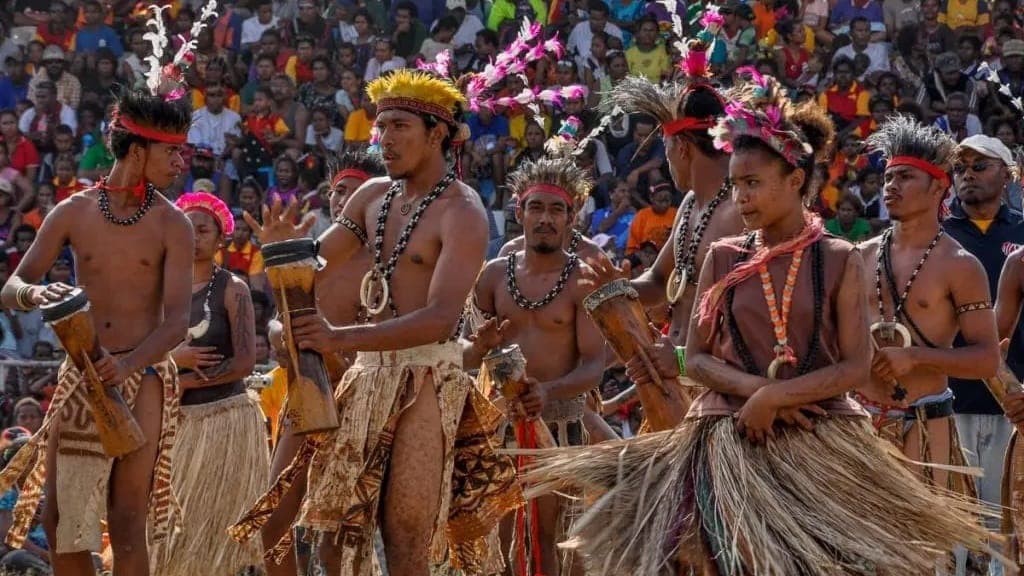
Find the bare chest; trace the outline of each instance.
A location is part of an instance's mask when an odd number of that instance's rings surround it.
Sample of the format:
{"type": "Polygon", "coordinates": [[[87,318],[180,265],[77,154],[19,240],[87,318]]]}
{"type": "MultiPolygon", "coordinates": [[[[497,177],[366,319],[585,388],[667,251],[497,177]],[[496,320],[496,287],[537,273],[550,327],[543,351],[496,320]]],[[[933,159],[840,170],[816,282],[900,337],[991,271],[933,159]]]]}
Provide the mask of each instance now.
{"type": "Polygon", "coordinates": [[[147,278],[160,279],[165,255],[164,236],[156,218],[144,218],[133,226],[120,226],[109,223],[99,213],[82,215],[70,235],[71,246],[75,253],[77,270],[81,284],[94,283],[94,279],[105,278],[132,284],[145,283],[147,278]]]}
{"type": "Polygon", "coordinates": [[[417,213],[416,205],[407,205],[396,198],[387,214],[381,214],[380,208],[383,204],[382,200],[377,201],[372,208],[367,223],[367,230],[371,262],[376,260],[385,269],[389,267],[405,268],[409,263],[421,269],[431,269],[435,266],[441,250],[439,212],[440,206],[432,205],[421,213],[417,213]],[[411,206],[403,215],[402,206],[411,206]]]}
{"type": "Polygon", "coordinates": [[[575,324],[576,306],[571,293],[573,288],[569,285],[559,286],[559,272],[541,274],[517,274],[514,283],[510,285],[507,273],[503,277],[501,283],[495,287],[495,310],[498,317],[509,320],[512,333],[520,336],[530,333],[542,333],[555,336],[574,332],[575,324]]]}
{"type": "Polygon", "coordinates": [[[957,326],[956,317],[950,291],[949,266],[943,266],[943,258],[933,253],[922,265],[921,252],[911,253],[893,252],[888,267],[884,260],[879,267],[877,253],[870,263],[869,312],[872,321],[897,321],[908,326],[915,340],[920,343],[921,336],[938,345],[948,344],[956,334],[957,326]]]}

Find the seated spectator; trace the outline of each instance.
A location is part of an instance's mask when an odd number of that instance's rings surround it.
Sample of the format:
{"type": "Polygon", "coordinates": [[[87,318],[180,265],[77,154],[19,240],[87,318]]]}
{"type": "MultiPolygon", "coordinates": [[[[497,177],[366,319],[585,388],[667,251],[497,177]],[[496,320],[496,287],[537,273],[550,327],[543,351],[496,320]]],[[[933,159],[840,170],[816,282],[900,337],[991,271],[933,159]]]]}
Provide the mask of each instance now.
{"type": "Polygon", "coordinates": [[[418,50],[419,55],[427,62],[433,62],[440,53],[447,51],[451,53],[455,48],[453,41],[454,36],[459,27],[459,23],[454,16],[448,15],[439,20],[431,33],[430,37],[424,40],[418,50]]]}
{"type": "Polygon", "coordinates": [[[15,184],[22,194],[31,187],[30,183],[35,176],[39,166],[39,156],[33,144],[18,131],[13,111],[0,111],[0,178],[15,184]]]}
{"type": "Polygon", "coordinates": [[[385,38],[376,39],[374,51],[374,56],[367,64],[363,79],[367,83],[377,79],[382,73],[386,72],[385,65],[390,69],[398,69],[406,67],[407,63],[405,59],[396,55],[395,52],[393,41],[385,38]]]}
{"type": "Polygon", "coordinates": [[[855,183],[848,188],[849,194],[860,200],[862,207],[861,215],[868,220],[875,232],[880,230],[889,223],[889,215],[882,196],[882,187],[883,177],[880,169],[871,166],[867,166],[859,171],[855,183]]]}
{"type": "Polygon", "coordinates": [[[894,113],[894,107],[890,98],[883,95],[875,95],[869,100],[870,120],[868,123],[862,123],[853,131],[853,135],[863,139],[876,131],[880,125],[886,121],[886,119],[894,113]]]}
{"type": "Polygon", "coordinates": [[[35,144],[36,149],[43,152],[49,152],[53,150],[53,141],[56,128],[61,125],[66,125],[73,130],[77,130],[77,118],[74,110],[56,99],[55,85],[51,82],[45,81],[37,84],[34,102],[35,106],[26,110],[19,119],[17,128],[35,144]]]}
{"type": "Polygon", "coordinates": [[[730,76],[735,69],[747,65],[753,60],[757,43],[756,30],[753,25],[754,15],[752,8],[742,0],[730,0],[720,11],[725,19],[725,24],[722,29],[721,34],[728,48],[727,55],[727,63],[722,72],[722,76],[730,76]]]}
{"type": "Polygon", "coordinates": [[[806,84],[809,79],[809,70],[812,54],[806,47],[804,42],[805,36],[803,28],[797,21],[790,19],[784,19],[777,22],[775,29],[780,39],[780,46],[776,51],[776,66],[781,72],[779,80],[792,89],[798,88],[806,84]]]}
{"type": "Polygon", "coordinates": [[[269,29],[276,27],[278,19],[273,12],[273,4],[271,0],[256,0],[249,5],[254,7],[254,15],[244,21],[242,25],[241,42],[241,46],[243,50],[251,48],[260,41],[263,33],[269,29]]]}
{"type": "Polygon", "coordinates": [[[979,36],[983,34],[985,28],[990,22],[990,11],[988,2],[984,0],[944,0],[941,5],[938,21],[944,23],[959,34],[973,34],[979,36]]]}
{"type": "Polygon", "coordinates": [[[331,111],[323,108],[313,109],[311,123],[307,130],[305,142],[309,150],[323,157],[340,154],[344,144],[344,136],[341,130],[331,124],[330,119],[332,115],[331,111]]]}
{"type": "Polygon", "coordinates": [[[1024,96],[1024,40],[1013,39],[1003,44],[1001,48],[1001,57],[1002,67],[999,72],[999,82],[1009,87],[1009,95],[998,91],[998,97],[1004,109],[1015,114],[1021,113],[1012,102],[1012,99],[1024,96]]]}
{"type": "Polygon", "coordinates": [[[428,38],[427,29],[419,19],[419,10],[416,4],[409,0],[403,0],[395,4],[394,13],[394,26],[392,37],[395,56],[404,59],[408,65],[414,64],[416,56],[424,41],[428,38]]]}
{"type": "Polygon", "coordinates": [[[299,200],[301,196],[299,188],[298,166],[294,159],[290,156],[283,154],[274,161],[274,183],[267,190],[265,201],[267,205],[271,205],[275,200],[280,200],[285,207],[294,200],[299,200]]]}
{"type": "MultiPolygon", "coordinates": [[[[587,5],[589,18],[576,24],[570,33],[565,47],[570,55],[575,55],[585,59],[589,57],[592,43],[592,37],[595,32],[602,32],[623,42],[623,32],[619,27],[609,21],[610,13],[609,7],[601,0],[588,0],[587,5]]],[[[493,19],[493,14],[488,23],[493,19]]]]}
{"type": "Polygon", "coordinates": [[[863,205],[857,197],[851,194],[842,195],[837,204],[837,214],[835,218],[829,219],[826,223],[826,230],[833,235],[844,238],[855,244],[867,239],[872,235],[872,228],[870,223],[862,217],[863,205]]]}
{"type": "MultiPolygon", "coordinates": [[[[13,232],[21,223],[21,217],[20,213],[17,209],[17,203],[14,193],[13,185],[8,181],[0,179],[0,245],[5,250],[13,245],[14,236],[13,232]]],[[[5,257],[5,265],[7,264],[5,257]]]]}
{"type": "Polygon", "coordinates": [[[487,28],[496,33],[509,26],[518,28],[518,23],[527,18],[532,21],[536,21],[542,24],[547,24],[547,20],[549,8],[545,0],[495,0],[490,9],[486,24],[487,28]]]}
{"type": "Polygon", "coordinates": [[[295,40],[296,52],[294,55],[290,56],[285,67],[284,71],[292,80],[297,85],[313,81],[314,77],[312,68],[314,59],[314,50],[315,42],[310,36],[300,36],[295,40]]]}
{"type": "MultiPolygon", "coordinates": [[[[41,426],[43,419],[43,410],[39,402],[35,399],[31,397],[24,397],[16,403],[14,410],[14,425],[27,429],[32,434],[37,432],[41,426]]],[[[49,356],[46,360],[53,360],[51,344],[45,343],[39,348],[49,350],[49,356]]],[[[51,373],[50,378],[55,380],[55,375],[51,367],[42,368],[51,373]]]]}
{"type": "Polygon", "coordinates": [[[69,154],[61,154],[54,162],[55,175],[52,181],[56,196],[56,202],[59,203],[86,188],[79,180],[76,173],[77,165],[73,157],[69,154]]]}
{"type": "Polygon", "coordinates": [[[56,203],[55,196],[55,189],[51,183],[40,183],[36,189],[31,209],[22,216],[22,222],[38,230],[47,214],[52,210],[56,203]]]}
{"type": "Polygon", "coordinates": [[[455,19],[457,28],[451,41],[454,47],[453,59],[458,70],[464,69],[468,63],[474,51],[474,45],[477,32],[484,29],[484,25],[476,15],[467,12],[466,0],[446,0],[447,13],[455,19]]]}
{"type": "Polygon", "coordinates": [[[255,75],[242,88],[240,93],[241,107],[243,112],[248,113],[253,103],[255,96],[255,92],[257,88],[264,88],[269,89],[269,84],[275,73],[275,58],[270,55],[262,54],[257,57],[254,65],[255,75]]]}
{"type": "MultiPolygon", "coordinates": [[[[58,46],[50,45],[43,52],[42,68],[36,72],[29,84],[27,96],[29,100],[39,105],[36,92],[40,83],[48,82],[52,83],[57,101],[75,110],[79,104],[81,96],[81,84],[78,78],[66,71],[66,63],[64,51],[58,46]]],[[[68,124],[74,126],[73,122],[68,124]]]]}
{"type": "Polygon", "coordinates": [[[225,106],[225,98],[227,94],[227,88],[219,84],[206,85],[205,105],[194,112],[192,118],[192,123],[188,133],[188,143],[194,146],[208,148],[214,156],[219,157],[230,156],[232,150],[241,134],[239,127],[242,121],[239,114],[225,106]]]}
{"type": "Polygon", "coordinates": [[[660,169],[665,164],[665,155],[664,144],[659,134],[654,134],[655,122],[650,117],[639,117],[635,123],[632,141],[621,148],[616,155],[615,167],[617,176],[625,179],[633,189],[642,190],[649,188],[649,173],[660,169]]]}
{"type": "Polygon", "coordinates": [[[56,127],[53,134],[53,149],[43,157],[38,177],[38,182],[51,181],[55,175],[55,162],[58,157],[63,155],[71,158],[77,169],[78,161],[75,156],[75,132],[68,126],[63,124],[56,127]]]}
{"type": "Polygon", "coordinates": [[[883,3],[884,21],[888,40],[893,41],[897,39],[899,31],[905,27],[911,25],[917,25],[920,20],[920,12],[921,0],[890,0],[883,3]]]}
{"type": "Polygon", "coordinates": [[[869,20],[861,15],[850,21],[850,31],[851,43],[837,50],[834,55],[835,59],[844,57],[853,60],[860,55],[865,55],[868,59],[869,63],[865,72],[857,77],[862,81],[876,77],[878,73],[890,70],[888,43],[870,41],[872,36],[869,20]]]}
{"type": "Polygon", "coordinates": [[[946,97],[945,113],[935,120],[934,126],[951,136],[958,142],[968,137],[983,133],[980,119],[974,114],[969,112],[969,99],[967,95],[956,91],[946,97]]]}
{"type": "Polygon", "coordinates": [[[663,44],[659,44],[659,29],[656,21],[653,16],[648,16],[635,23],[637,32],[634,45],[626,50],[626,56],[629,67],[633,75],[643,76],[652,82],[657,83],[668,77],[672,70],[672,64],[663,44]]]}
{"type": "Polygon", "coordinates": [[[235,220],[241,220],[241,212],[247,212],[258,221],[262,223],[262,214],[261,207],[263,204],[263,190],[258,181],[253,178],[246,178],[241,183],[238,189],[238,214],[235,220]]]}
{"type": "MultiPolygon", "coordinates": [[[[91,55],[101,49],[106,49],[112,52],[115,59],[120,57],[124,51],[120,36],[113,28],[104,22],[104,12],[99,0],[87,0],[82,3],[84,15],[84,24],[76,33],[73,40],[73,51],[80,57],[91,55]]],[[[87,66],[87,69],[92,70],[93,66],[87,66]]]]}
{"type": "Polygon", "coordinates": [[[832,6],[829,23],[829,30],[833,36],[850,35],[852,22],[857,18],[867,19],[873,41],[885,41],[885,20],[881,1],[875,0],[837,0],[832,6]]]}
{"type": "Polygon", "coordinates": [[[247,175],[258,171],[260,167],[267,166],[274,155],[276,147],[291,133],[283,118],[274,111],[270,90],[266,88],[256,88],[252,109],[246,116],[243,125],[242,145],[233,152],[235,166],[244,169],[239,171],[247,175]]]}
{"type": "Polygon", "coordinates": [[[589,235],[593,237],[599,234],[611,235],[614,239],[616,252],[623,255],[626,249],[632,223],[636,213],[631,202],[631,191],[627,181],[618,178],[614,183],[611,193],[611,205],[607,207],[598,209],[593,213],[588,231],[589,235]]]}
{"type": "Polygon", "coordinates": [[[11,270],[16,269],[34,241],[36,236],[36,229],[30,225],[22,223],[16,227],[12,233],[12,240],[11,245],[6,249],[7,255],[8,265],[11,270]]]}
{"type": "Polygon", "coordinates": [[[819,95],[818,102],[821,107],[826,109],[840,131],[850,132],[868,121],[870,93],[855,80],[854,67],[851,58],[839,57],[834,60],[832,65],[833,83],[819,95]]]}
{"type": "Polygon", "coordinates": [[[201,81],[198,85],[192,87],[190,94],[194,110],[198,110],[206,105],[207,91],[213,87],[220,87],[223,93],[222,100],[222,105],[228,109],[237,113],[241,111],[241,97],[227,85],[229,68],[226,60],[220,57],[215,57],[208,62],[203,70],[201,81]]]}
{"type": "Polygon", "coordinates": [[[193,148],[188,172],[184,182],[184,191],[196,191],[196,183],[200,180],[205,180],[211,182],[213,186],[209,193],[217,194],[225,179],[224,174],[217,169],[217,163],[212,149],[208,146],[198,145],[193,148]]]}
{"type": "Polygon", "coordinates": [[[251,230],[244,220],[238,220],[230,241],[226,247],[219,251],[215,260],[218,265],[244,278],[248,279],[262,273],[264,269],[263,258],[259,249],[251,241],[251,230]]]}
{"type": "Polygon", "coordinates": [[[672,186],[667,182],[663,182],[652,187],[649,192],[650,205],[638,211],[630,224],[629,234],[625,254],[630,255],[640,250],[644,244],[649,243],[655,247],[655,255],[667,241],[670,235],[676,214],[677,208],[672,205],[672,186]]]}
{"type": "Polygon", "coordinates": [[[918,100],[922,105],[933,117],[941,115],[946,112],[949,96],[954,93],[961,93],[968,97],[968,109],[973,112],[977,110],[977,100],[974,81],[962,72],[962,65],[958,55],[953,52],[946,52],[935,57],[934,72],[923,79],[922,92],[918,95],[918,100]]]}

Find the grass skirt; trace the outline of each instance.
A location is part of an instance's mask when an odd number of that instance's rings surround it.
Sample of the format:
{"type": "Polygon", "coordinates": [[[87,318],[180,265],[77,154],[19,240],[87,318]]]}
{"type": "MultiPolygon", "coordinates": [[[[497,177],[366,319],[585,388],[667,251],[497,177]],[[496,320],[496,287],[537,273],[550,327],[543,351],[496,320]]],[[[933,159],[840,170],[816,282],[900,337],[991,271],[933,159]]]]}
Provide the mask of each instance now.
{"type": "Polygon", "coordinates": [[[583,553],[590,574],[645,576],[676,574],[680,565],[702,570],[713,565],[720,576],[758,575],[767,576],[874,574],[931,574],[957,543],[973,550],[987,550],[988,535],[980,521],[980,508],[950,493],[928,487],[894,455],[893,449],[875,436],[866,418],[834,416],[817,420],[813,433],[796,428],[778,428],[776,438],[765,445],[753,445],[738,435],[732,417],[710,417],[686,421],[677,428],[632,439],[542,453],[525,480],[532,486],[529,495],[579,487],[595,499],[571,530],[568,545],[583,553]]]}
{"type": "Polygon", "coordinates": [[[229,537],[226,530],[262,493],[269,483],[270,462],[263,415],[254,399],[247,394],[240,394],[205,404],[183,406],[178,439],[174,449],[176,465],[172,472],[172,481],[181,503],[183,514],[183,530],[173,534],[163,543],[151,548],[150,553],[154,576],[236,576],[244,567],[262,565],[261,547],[257,538],[241,545],[229,537]]]}

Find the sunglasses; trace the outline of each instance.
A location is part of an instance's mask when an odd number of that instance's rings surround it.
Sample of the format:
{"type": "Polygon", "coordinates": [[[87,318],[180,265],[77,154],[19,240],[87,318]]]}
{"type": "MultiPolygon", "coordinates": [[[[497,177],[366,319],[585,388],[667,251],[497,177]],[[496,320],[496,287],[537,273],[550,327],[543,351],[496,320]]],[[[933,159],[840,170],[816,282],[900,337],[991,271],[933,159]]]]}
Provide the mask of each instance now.
{"type": "Polygon", "coordinates": [[[980,160],[967,165],[968,164],[955,164],[952,169],[954,174],[961,175],[965,173],[969,169],[975,173],[981,173],[987,170],[992,165],[992,161],[980,160]]]}

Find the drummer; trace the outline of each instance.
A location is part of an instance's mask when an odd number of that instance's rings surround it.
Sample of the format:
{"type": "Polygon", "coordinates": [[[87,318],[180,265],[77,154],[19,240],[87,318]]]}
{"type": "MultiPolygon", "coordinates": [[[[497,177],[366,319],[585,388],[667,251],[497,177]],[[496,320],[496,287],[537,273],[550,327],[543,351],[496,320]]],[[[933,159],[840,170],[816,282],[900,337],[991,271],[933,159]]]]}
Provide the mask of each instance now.
{"type": "Polygon", "coordinates": [[[46,473],[43,521],[51,549],[52,564],[57,574],[93,574],[91,552],[101,550],[101,520],[108,520],[110,543],[119,574],[150,574],[147,534],[155,541],[167,537],[176,503],[171,491],[171,454],[178,412],[177,374],[168,352],[187,335],[189,312],[193,235],[188,219],[161,194],[183,171],[182,148],[192,119],[187,99],[165,97],[163,90],[175,89],[174,82],[155,71],[161,92],[125,91],[119,96],[110,126],[110,149],[116,159],[110,173],[96,185],[63,201],[47,214],[36,239],[1,292],[4,307],[27,310],[46,303],[60,301],[71,289],[62,283],[39,284],[65,244],[69,242],[77,260],[77,277],[86,290],[103,355],[94,366],[104,384],[117,387],[130,405],[146,439],[144,447],[116,460],[107,457],[100,445],[94,420],[86,404],[82,375],[68,362],[62,367],[54,399],[44,425],[4,473],[10,482],[29,466],[37,466],[20,491],[19,511],[7,540],[16,544],[24,535],[43,491],[43,463],[46,473]]]}
{"type": "MultiPolygon", "coordinates": [[[[483,268],[474,290],[475,305],[489,318],[464,356],[464,367],[477,367],[483,354],[500,344],[518,344],[526,358],[528,391],[520,397],[518,403],[526,414],[540,417],[550,426],[558,444],[562,446],[587,444],[583,423],[585,394],[599,386],[604,366],[604,339],[584,310],[582,301],[594,288],[585,278],[586,264],[562,247],[575,219],[575,208],[589,193],[593,182],[568,159],[542,159],[525,164],[509,176],[509,187],[517,199],[516,217],[524,225],[525,239],[524,248],[491,261],[483,268]]],[[[542,567],[537,573],[552,574],[564,573],[556,544],[563,540],[565,501],[549,495],[538,499],[542,567]]],[[[507,550],[511,543],[506,538],[502,548],[507,550]]],[[[515,412],[520,407],[509,407],[509,412],[515,412]]]]}
{"type": "MultiPolygon", "coordinates": [[[[316,274],[317,307],[328,322],[340,327],[366,322],[366,311],[361,305],[358,290],[362,278],[369,269],[373,259],[368,248],[364,245],[348,262],[329,262],[316,274]]],[[[331,180],[329,207],[332,220],[337,220],[349,198],[368,179],[386,175],[379,155],[362,152],[347,152],[342,157],[331,180]]],[[[300,470],[296,472],[296,480],[282,498],[261,530],[263,545],[270,551],[290,531],[305,493],[308,459],[296,463],[300,470]]],[[[274,451],[271,472],[275,479],[294,459],[306,438],[289,433],[290,424],[285,420],[279,442],[274,451]]],[[[265,564],[267,576],[292,576],[297,572],[295,551],[278,549],[265,564]]],[[[280,362],[287,362],[280,321],[271,321],[271,340],[280,362]]],[[[304,558],[309,552],[300,545],[295,548],[304,558]]],[[[338,382],[342,374],[330,374],[332,382],[338,382]]]]}

